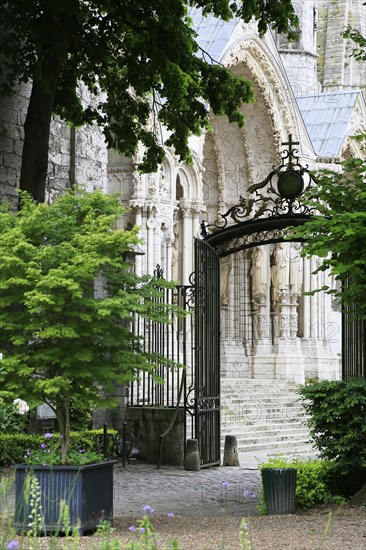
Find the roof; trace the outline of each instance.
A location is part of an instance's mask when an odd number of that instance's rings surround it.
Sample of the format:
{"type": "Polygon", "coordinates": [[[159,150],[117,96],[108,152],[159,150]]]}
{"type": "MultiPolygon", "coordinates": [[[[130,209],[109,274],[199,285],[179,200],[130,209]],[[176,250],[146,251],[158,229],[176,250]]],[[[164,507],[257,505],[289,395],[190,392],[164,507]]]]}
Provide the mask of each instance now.
{"type": "Polygon", "coordinates": [[[203,16],[201,10],[193,7],[189,12],[190,17],[192,18],[194,30],[198,33],[197,42],[201,48],[211,56],[216,62],[220,62],[229,46],[231,42],[232,36],[236,27],[240,19],[234,18],[229,21],[224,21],[213,16],[214,15],[203,16]]]}
{"type": "Polygon", "coordinates": [[[337,91],[329,93],[320,93],[297,97],[297,102],[303,119],[313,145],[315,153],[319,156],[324,157],[333,157],[338,156],[340,152],[345,139],[349,133],[351,119],[356,103],[361,93],[362,92],[358,91],[337,91]]]}
{"type": "MultiPolygon", "coordinates": [[[[297,98],[297,103],[316,155],[325,158],[331,158],[339,156],[343,145],[351,129],[351,118],[358,100],[362,95],[359,90],[350,90],[346,91],[337,91],[325,93],[315,93],[297,98]]],[[[202,50],[198,55],[205,56],[205,52],[211,57],[214,62],[222,62],[225,54],[238,36],[235,31],[240,21],[236,17],[227,22],[217,18],[212,15],[204,16],[199,8],[191,8],[189,14],[192,19],[194,29],[197,33],[197,42],[202,50]]]]}

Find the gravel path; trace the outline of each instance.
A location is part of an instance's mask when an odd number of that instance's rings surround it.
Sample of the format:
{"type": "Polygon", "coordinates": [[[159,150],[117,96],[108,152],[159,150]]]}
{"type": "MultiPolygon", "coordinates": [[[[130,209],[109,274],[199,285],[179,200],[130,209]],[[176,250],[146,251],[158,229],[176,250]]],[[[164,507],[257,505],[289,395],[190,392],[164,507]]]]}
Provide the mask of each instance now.
{"type": "MultiPolygon", "coordinates": [[[[247,545],[245,549],[262,550],[329,550],[366,550],[366,508],[346,506],[338,507],[322,507],[308,511],[297,510],[295,515],[277,516],[256,516],[260,481],[259,471],[254,468],[215,468],[198,472],[187,472],[179,468],[165,467],[159,470],[149,465],[130,465],[125,469],[119,466],[115,467],[114,531],[112,536],[116,538],[124,545],[138,539],[139,533],[129,531],[129,527],[136,526],[141,518],[143,506],[148,504],[156,510],[151,516],[159,550],[169,550],[172,539],[179,540],[179,550],[241,550],[240,527],[243,517],[246,525],[247,540],[252,541],[252,546],[247,545]]],[[[76,547],[81,550],[98,550],[99,536],[82,536],[76,547]]],[[[49,538],[45,537],[40,541],[40,548],[49,548],[49,538]]],[[[4,503],[8,510],[12,508],[13,495],[9,495],[8,503],[4,503]]],[[[65,540],[59,539],[60,548],[66,548],[65,540]]]]}
{"type": "MultiPolygon", "coordinates": [[[[248,538],[253,543],[252,550],[280,550],[284,549],[295,550],[366,550],[366,510],[362,507],[343,506],[336,508],[320,508],[305,512],[299,512],[294,515],[280,516],[258,516],[246,518],[248,538]]],[[[182,516],[168,517],[159,515],[150,518],[157,533],[157,540],[159,549],[166,549],[170,548],[169,542],[175,538],[180,542],[179,550],[238,550],[242,548],[240,541],[240,525],[242,518],[237,516],[220,518],[209,516],[182,516]]],[[[114,535],[123,543],[127,543],[138,538],[138,534],[129,532],[128,528],[132,525],[136,525],[138,517],[123,517],[115,518],[114,524],[115,530],[114,535]]],[[[90,548],[90,543],[95,541],[95,537],[84,537],[82,548],[90,548]],[[89,544],[86,539],[91,539],[89,544]]]]}

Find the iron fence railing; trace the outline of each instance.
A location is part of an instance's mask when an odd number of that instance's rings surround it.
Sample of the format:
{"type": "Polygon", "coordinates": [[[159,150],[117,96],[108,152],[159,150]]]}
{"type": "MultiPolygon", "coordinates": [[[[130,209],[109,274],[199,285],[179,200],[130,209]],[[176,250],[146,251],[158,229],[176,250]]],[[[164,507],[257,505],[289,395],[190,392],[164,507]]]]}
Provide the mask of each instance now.
{"type": "Polygon", "coordinates": [[[130,386],[129,406],[151,407],[155,406],[164,407],[176,407],[181,383],[185,385],[183,395],[186,395],[186,388],[193,383],[193,368],[194,364],[193,355],[193,318],[192,314],[193,306],[193,286],[186,285],[165,289],[159,300],[166,303],[180,306],[187,314],[184,318],[172,313],[171,319],[169,323],[149,320],[136,316],[132,329],[135,335],[141,338],[143,351],[157,356],[155,364],[157,365],[153,375],[147,372],[141,372],[139,380],[132,382],[130,386]],[[171,361],[184,366],[175,368],[171,367],[171,361]],[[161,382],[157,381],[158,376],[161,382]]]}

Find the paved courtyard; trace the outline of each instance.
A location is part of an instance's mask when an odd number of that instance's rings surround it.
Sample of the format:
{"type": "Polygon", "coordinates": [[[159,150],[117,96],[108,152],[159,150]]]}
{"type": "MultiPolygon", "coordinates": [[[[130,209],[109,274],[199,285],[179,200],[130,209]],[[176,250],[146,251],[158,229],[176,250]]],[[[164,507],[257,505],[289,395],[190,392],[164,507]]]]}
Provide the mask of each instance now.
{"type": "Polygon", "coordinates": [[[182,515],[222,515],[224,510],[233,515],[254,515],[259,500],[260,480],[260,475],[257,468],[226,467],[218,467],[202,470],[198,472],[189,472],[181,468],[169,466],[162,466],[159,470],[155,465],[137,464],[128,464],[125,469],[119,464],[115,466],[114,485],[114,516],[140,514],[144,505],[148,505],[154,508],[155,512],[165,514],[171,512],[182,515]]]}
{"type": "MultiPolygon", "coordinates": [[[[225,467],[217,467],[194,472],[185,471],[182,467],[164,466],[157,470],[156,465],[132,463],[124,467],[119,463],[114,466],[114,516],[127,516],[140,515],[144,506],[149,505],[159,514],[166,514],[170,512],[182,515],[222,515],[224,510],[233,515],[254,514],[258,503],[260,486],[260,475],[257,468],[225,467]]],[[[13,512],[15,496],[13,487],[5,501],[0,499],[0,511],[6,509],[13,512]]],[[[2,476],[9,474],[9,470],[2,472],[2,476]]]]}

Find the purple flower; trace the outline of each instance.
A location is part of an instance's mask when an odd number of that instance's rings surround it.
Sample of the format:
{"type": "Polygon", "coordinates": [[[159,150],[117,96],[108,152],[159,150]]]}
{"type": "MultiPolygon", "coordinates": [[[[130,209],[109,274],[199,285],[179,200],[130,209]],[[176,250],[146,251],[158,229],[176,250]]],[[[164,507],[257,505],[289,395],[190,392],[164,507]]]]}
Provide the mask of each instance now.
{"type": "Polygon", "coordinates": [[[135,531],[136,529],[137,528],[133,525],[131,526],[127,529],[131,532],[135,531]]]}
{"type": "Polygon", "coordinates": [[[146,513],[153,513],[154,511],[154,509],[148,505],[145,505],[143,508],[143,512],[146,513]]]}
{"type": "Polygon", "coordinates": [[[43,443],[40,445],[41,449],[46,449],[47,448],[47,444],[45,443],[43,443]]]}
{"type": "Polygon", "coordinates": [[[168,512],[167,515],[167,517],[175,517],[175,514],[172,512],[168,512]]]}
{"type": "Polygon", "coordinates": [[[140,527],[139,531],[141,532],[139,533],[145,533],[146,532],[146,528],[144,527],[140,527]]]}
{"type": "Polygon", "coordinates": [[[222,483],[222,485],[225,489],[229,488],[232,484],[228,482],[227,483],[226,481],[222,483]]]}
{"type": "Polygon", "coordinates": [[[82,448],[78,451],[81,453],[85,453],[85,449],[83,448],[82,448]]]}
{"type": "Polygon", "coordinates": [[[15,540],[10,540],[8,544],[6,548],[8,549],[6,550],[16,550],[19,546],[19,542],[15,540]]]}
{"type": "Polygon", "coordinates": [[[53,436],[53,434],[49,432],[45,433],[44,437],[47,439],[51,439],[53,436]]]}

